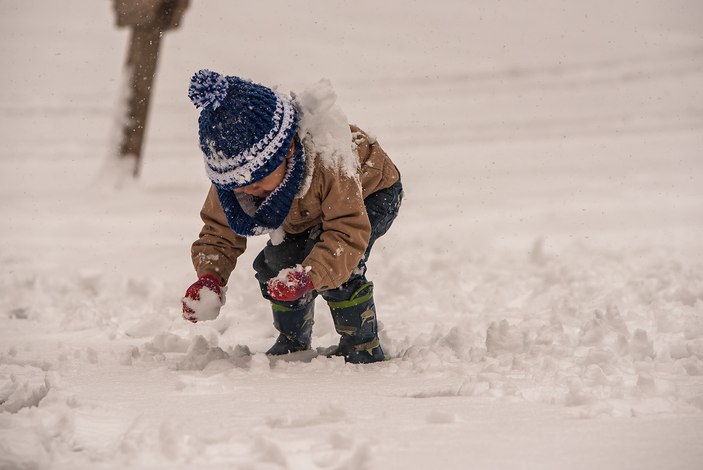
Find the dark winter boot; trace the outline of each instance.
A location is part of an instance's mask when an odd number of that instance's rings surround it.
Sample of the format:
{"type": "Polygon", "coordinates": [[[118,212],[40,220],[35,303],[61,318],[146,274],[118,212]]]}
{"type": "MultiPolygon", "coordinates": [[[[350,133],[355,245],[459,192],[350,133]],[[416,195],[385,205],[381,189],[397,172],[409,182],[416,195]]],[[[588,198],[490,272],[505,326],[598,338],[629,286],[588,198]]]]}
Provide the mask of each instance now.
{"type": "Polygon", "coordinates": [[[310,349],[311,344],[312,328],[314,321],[314,301],[306,304],[298,308],[291,308],[276,303],[272,303],[274,325],[280,334],[273,346],[265,353],[268,355],[281,355],[310,349]]]}
{"type": "Polygon", "coordinates": [[[369,282],[361,286],[347,301],[332,301],[328,302],[332,315],[336,331],[341,335],[339,346],[336,354],[344,357],[346,362],[355,363],[370,363],[384,360],[384,355],[378,337],[378,326],[373,296],[373,284],[369,282]]]}

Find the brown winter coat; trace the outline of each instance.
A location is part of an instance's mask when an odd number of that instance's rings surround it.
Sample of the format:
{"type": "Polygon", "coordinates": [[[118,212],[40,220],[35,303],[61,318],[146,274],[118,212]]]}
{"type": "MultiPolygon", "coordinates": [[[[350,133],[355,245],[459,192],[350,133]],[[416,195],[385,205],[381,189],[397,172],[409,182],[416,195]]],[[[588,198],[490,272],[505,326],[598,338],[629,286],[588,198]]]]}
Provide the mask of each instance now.
{"type": "MultiPolygon", "coordinates": [[[[358,154],[360,167],[358,180],[341,174],[339,170],[326,168],[318,155],[306,155],[306,166],[313,168],[309,188],[303,196],[294,199],[290,211],[283,224],[286,233],[299,233],[317,225],[321,225],[322,235],[302,265],[311,267],[310,275],[315,288],[320,291],[336,288],[347,280],[361,259],[368,245],[371,230],[363,199],[375,192],[389,187],[399,180],[399,175],[395,166],[380,146],[357,127],[351,126],[353,143],[358,154]],[[359,179],[361,183],[361,194],[359,190],[359,179]]],[[[204,224],[198,240],[193,243],[191,253],[194,266],[198,275],[216,274],[226,282],[235,267],[237,259],[246,249],[246,238],[238,235],[230,229],[215,189],[211,187],[200,214],[204,224]]]]}

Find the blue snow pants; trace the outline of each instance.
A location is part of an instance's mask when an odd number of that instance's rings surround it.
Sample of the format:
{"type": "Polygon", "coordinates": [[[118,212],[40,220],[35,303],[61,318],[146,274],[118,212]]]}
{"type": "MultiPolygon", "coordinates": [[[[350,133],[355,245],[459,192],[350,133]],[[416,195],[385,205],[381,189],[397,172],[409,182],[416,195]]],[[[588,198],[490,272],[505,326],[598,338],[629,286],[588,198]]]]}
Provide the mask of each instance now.
{"type": "MultiPolygon", "coordinates": [[[[398,214],[403,197],[403,188],[400,180],[389,188],[380,190],[368,196],[364,202],[371,226],[371,234],[368,246],[363,257],[347,281],[337,288],[321,292],[322,297],[329,302],[347,301],[360,287],[368,283],[366,276],[366,263],[376,240],[387,232],[398,214]]],[[[267,281],[278,274],[281,269],[289,268],[301,263],[305,259],[319,239],[322,230],[317,226],[298,234],[286,234],[285,239],[278,245],[273,245],[270,240],[254,261],[253,266],[256,272],[255,276],[259,282],[262,294],[267,300],[272,300],[267,291],[267,281]]],[[[274,301],[280,305],[293,309],[299,309],[316,298],[317,292],[313,291],[299,300],[292,302],[274,301]]]]}

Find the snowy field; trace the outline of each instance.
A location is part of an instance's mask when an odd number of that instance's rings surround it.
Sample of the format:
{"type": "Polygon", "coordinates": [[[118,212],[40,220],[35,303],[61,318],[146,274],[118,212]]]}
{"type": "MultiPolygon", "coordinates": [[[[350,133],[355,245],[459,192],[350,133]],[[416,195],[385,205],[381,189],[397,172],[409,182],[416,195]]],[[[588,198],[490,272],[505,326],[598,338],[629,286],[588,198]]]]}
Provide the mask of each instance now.
{"type": "MultiPolygon", "coordinates": [[[[128,32],[115,29],[109,1],[0,1],[0,353],[0,469],[515,469],[701,469],[703,458],[703,9],[696,0],[646,1],[449,1],[265,2],[193,1],[180,30],[166,33],[155,87],[142,178],[137,184],[116,191],[98,176],[108,154],[128,32]],[[263,353],[275,339],[267,304],[260,297],[250,264],[266,239],[254,239],[231,279],[227,304],[218,320],[193,325],[180,318],[180,298],[194,279],[188,248],[200,229],[198,212],[208,186],[197,143],[197,111],[185,96],[191,74],[202,67],[238,75],[290,91],[328,77],[351,121],[375,135],[402,171],[406,195],[400,217],[372,253],[369,276],[375,283],[382,343],[391,360],[364,367],[310,354],[272,362],[263,353]]],[[[337,342],[326,304],[318,301],[313,346],[322,349],[337,342]]]]}

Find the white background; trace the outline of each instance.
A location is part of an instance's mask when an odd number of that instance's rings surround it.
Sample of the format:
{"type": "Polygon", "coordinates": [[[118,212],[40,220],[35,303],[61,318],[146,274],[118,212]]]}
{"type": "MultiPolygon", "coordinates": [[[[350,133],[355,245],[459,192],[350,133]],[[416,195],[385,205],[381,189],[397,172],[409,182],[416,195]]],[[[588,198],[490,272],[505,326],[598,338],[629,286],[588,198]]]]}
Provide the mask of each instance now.
{"type": "MultiPolygon", "coordinates": [[[[0,1],[0,6],[0,328],[0,466],[4,468],[501,468],[699,468],[703,457],[703,272],[701,253],[703,152],[703,11],[696,1],[607,1],[269,2],[193,1],[181,28],[164,36],[147,134],[142,179],[118,191],[98,176],[110,152],[128,32],[114,28],[110,1],[0,1]],[[351,122],[374,134],[401,170],[407,195],[398,221],[376,247],[369,264],[388,362],[369,366],[345,365],[341,359],[309,356],[271,364],[263,353],[275,338],[267,303],[260,298],[250,265],[265,239],[253,240],[230,281],[227,303],[217,321],[193,325],[180,320],[180,297],[194,278],[188,251],[200,228],[198,212],[208,186],[197,143],[197,111],[185,96],[191,74],[204,67],[295,92],[324,77],[330,79],[351,122]]],[[[325,304],[318,303],[313,347],[328,347],[337,341],[325,304]]]]}

